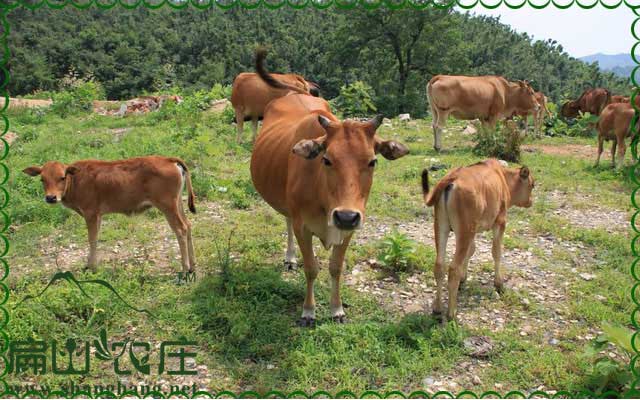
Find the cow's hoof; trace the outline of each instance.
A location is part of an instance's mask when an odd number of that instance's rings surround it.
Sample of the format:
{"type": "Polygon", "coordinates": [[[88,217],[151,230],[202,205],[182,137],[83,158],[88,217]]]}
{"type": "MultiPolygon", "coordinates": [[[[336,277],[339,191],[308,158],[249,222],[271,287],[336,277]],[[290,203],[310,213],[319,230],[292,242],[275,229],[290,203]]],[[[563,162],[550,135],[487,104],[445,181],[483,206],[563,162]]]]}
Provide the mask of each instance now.
{"type": "Polygon", "coordinates": [[[310,317],[303,317],[298,320],[298,326],[302,327],[306,327],[311,328],[315,327],[315,319],[310,317]]]}
{"type": "Polygon", "coordinates": [[[284,266],[285,270],[289,271],[294,270],[298,268],[298,263],[296,262],[288,261],[284,261],[284,266]]]}
{"type": "Polygon", "coordinates": [[[334,323],[343,324],[347,322],[346,316],[344,315],[339,315],[332,317],[332,319],[334,323]]]}

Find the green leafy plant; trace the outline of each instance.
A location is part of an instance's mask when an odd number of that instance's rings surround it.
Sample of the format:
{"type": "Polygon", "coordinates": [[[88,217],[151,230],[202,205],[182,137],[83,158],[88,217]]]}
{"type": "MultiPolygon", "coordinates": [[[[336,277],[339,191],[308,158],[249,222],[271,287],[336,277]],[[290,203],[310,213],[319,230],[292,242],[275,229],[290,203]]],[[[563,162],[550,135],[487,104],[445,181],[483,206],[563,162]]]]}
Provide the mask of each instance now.
{"type": "Polygon", "coordinates": [[[367,84],[360,81],[355,82],[341,87],[339,96],[332,101],[333,105],[346,117],[365,116],[377,111],[376,107],[373,100],[375,96],[372,88],[367,84]]]}
{"type": "Polygon", "coordinates": [[[52,98],[53,102],[51,109],[54,113],[64,118],[68,116],[91,111],[93,108],[93,101],[104,98],[104,91],[102,87],[99,83],[92,81],[82,81],[76,83],[68,89],[53,94],[52,98]]]}
{"type": "Polygon", "coordinates": [[[587,377],[586,387],[598,394],[604,394],[610,391],[621,392],[629,388],[633,376],[629,370],[628,366],[628,361],[634,353],[632,345],[633,336],[634,332],[630,329],[605,323],[602,327],[603,334],[597,337],[586,351],[585,354],[588,358],[594,358],[591,370],[587,377]],[[610,343],[622,351],[627,360],[627,362],[622,362],[610,356],[609,353],[604,351],[610,343]]]}
{"type": "Polygon", "coordinates": [[[402,233],[395,231],[384,237],[380,245],[378,257],[378,262],[383,268],[392,272],[406,272],[414,268],[417,263],[415,242],[402,233]]]}
{"type": "Polygon", "coordinates": [[[552,118],[549,122],[549,126],[546,133],[551,136],[592,137],[596,135],[595,126],[598,120],[598,116],[587,113],[580,112],[577,118],[568,123],[568,122],[558,117],[552,118]]]}
{"type": "Polygon", "coordinates": [[[482,156],[493,157],[511,162],[519,162],[521,155],[521,151],[520,147],[524,137],[518,129],[515,123],[506,120],[504,124],[498,124],[495,129],[480,127],[477,134],[472,137],[475,144],[473,150],[474,154],[482,156]]]}

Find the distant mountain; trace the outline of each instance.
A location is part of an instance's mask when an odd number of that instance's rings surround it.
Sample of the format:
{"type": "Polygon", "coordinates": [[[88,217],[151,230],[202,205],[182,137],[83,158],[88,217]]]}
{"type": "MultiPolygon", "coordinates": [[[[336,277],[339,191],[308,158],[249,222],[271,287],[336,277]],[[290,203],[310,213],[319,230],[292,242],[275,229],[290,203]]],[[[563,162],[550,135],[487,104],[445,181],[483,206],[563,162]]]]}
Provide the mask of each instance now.
{"type": "Polygon", "coordinates": [[[628,77],[635,66],[636,65],[629,54],[622,53],[609,55],[600,53],[579,58],[579,59],[587,63],[597,62],[599,66],[602,70],[614,72],[616,74],[620,76],[628,77]]]}

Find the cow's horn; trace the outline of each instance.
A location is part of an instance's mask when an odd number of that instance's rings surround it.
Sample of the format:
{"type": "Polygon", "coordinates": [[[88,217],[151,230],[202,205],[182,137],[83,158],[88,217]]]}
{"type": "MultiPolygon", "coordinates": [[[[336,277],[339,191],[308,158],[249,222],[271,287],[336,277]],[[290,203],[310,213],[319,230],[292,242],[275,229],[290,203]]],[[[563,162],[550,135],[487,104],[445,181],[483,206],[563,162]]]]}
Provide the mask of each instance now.
{"type": "Polygon", "coordinates": [[[329,119],[322,115],[318,115],[318,120],[322,127],[326,129],[330,127],[331,123],[331,122],[329,119]]]}
{"type": "Polygon", "coordinates": [[[374,130],[377,130],[382,123],[385,115],[379,114],[377,115],[369,121],[369,125],[370,124],[373,126],[374,130]]]}

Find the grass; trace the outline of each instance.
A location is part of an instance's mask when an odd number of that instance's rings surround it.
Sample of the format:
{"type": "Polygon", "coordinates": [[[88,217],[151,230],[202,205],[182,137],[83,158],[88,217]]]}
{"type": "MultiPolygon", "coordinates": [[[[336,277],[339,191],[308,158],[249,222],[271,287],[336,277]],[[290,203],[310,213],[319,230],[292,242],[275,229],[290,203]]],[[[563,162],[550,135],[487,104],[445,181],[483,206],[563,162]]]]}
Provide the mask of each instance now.
{"type": "MultiPolygon", "coordinates": [[[[549,345],[545,332],[555,311],[536,299],[535,289],[508,290],[501,296],[493,295],[493,266],[489,259],[472,259],[467,287],[461,293],[462,308],[476,322],[444,327],[422,312],[406,312],[350,285],[342,285],[349,324],[335,325],[329,318],[328,252],[318,247],[317,254],[322,266],[316,289],[319,322],[315,330],[296,327],[304,295],[303,272],[283,272],[282,263],[286,231],[283,218],[265,204],[253,188],[249,173],[250,143],[236,144],[234,127],[215,115],[203,114],[185,119],[159,113],[121,118],[85,115],[66,118],[10,110],[11,129],[19,136],[9,155],[12,225],[9,287],[11,316],[8,332],[13,340],[95,339],[101,327],[107,329],[110,341],[130,337],[154,343],[181,338],[198,341],[196,364],[205,367],[193,381],[206,390],[305,391],[404,391],[426,390],[425,378],[446,382],[442,386],[455,391],[448,381],[456,381],[458,390],[532,390],[536,388],[581,390],[591,360],[583,354],[589,340],[575,339],[597,333],[603,320],[627,326],[632,308],[628,270],[631,260],[628,233],[583,228],[554,214],[556,193],[571,207],[588,210],[592,202],[606,209],[627,210],[633,185],[624,174],[603,166],[593,169],[593,160],[524,152],[522,163],[529,166],[536,180],[534,208],[510,210],[504,251],[529,251],[539,259],[542,272],[555,274],[548,283],[567,290],[560,304],[566,324],[553,333],[561,345],[549,345]],[[193,223],[199,277],[196,282],[176,286],[175,275],[180,269],[176,242],[161,214],[153,211],[132,217],[106,216],[98,246],[102,261],[96,273],[82,271],[87,252],[85,222],[69,210],[44,204],[40,182],[18,172],[25,167],[53,159],[66,162],[87,158],[116,159],[151,154],[183,157],[191,169],[199,213],[188,217],[193,223]],[[38,295],[56,270],[71,270],[80,279],[103,279],[111,283],[126,300],[151,311],[155,318],[133,311],[100,286],[87,287],[88,298],[66,282],[57,282],[42,296],[12,309],[23,297],[38,295]],[[469,357],[462,343],[467,336],[488,335],[498,345],[486,361],[469,357]],[[548,255],[535,238],[546,235],[583,247],[573,251],[561,246],[548,255]],[[590,256],[587,264],[575,266],[572,260],[580,251],[590,256]],[[591,272],[597,278],[587,281],[575,277],[578,272],[591,272]],[[497,314],[505,319],[499,329],[493,329],[497,314]],[[525,325],[533,325],[530,335],[519,335],[525,325]],[[487,285],[478,282],[478,275],[488,279],[487,285]],[[477,375],[482,384],[474,383],[471,375],[477,375]]],[[[434,153],[429,120],[418,120],[415,124],[381,128],[380,136],[402,140],[412,152],[398,161],[379,161],[367,209],[368,226],[374,233],[379,226],[399,226],[409,236],[415,268],[400,272],[401,287],[420,296],[434,285],[431,272],[435,254],[432,240],[425,234],[432,229],[432,212],[424,207],[419,182],[421,169],[441,163],[453,168],[483,159],[473,154],[471,140],[461,134],[461,123],[451,123],[443,140],[445,152],[434,153]],[[409,276],[418,277],[424,288],[406,282],[409,276]]],[[[383,235],[375,235],[361,244],[353,244],[347,254],[347,271],[380,256],[383,235]]],[[[89,376],[76,378],[78,383],[91,384],[118,379],[108,362],[95,362],[89,376]]],[[[51,374],[43,376],[9,375],[8,384],[28,382],[57,386],[69,379],[51,374]]],[[[555,137],[529,143],[559,146],[570,143],[596,145],[592,139],[555,137]]],[[[130,383],[176,379],[152,373],[149,377],[137,373],[127,379],[130,383]]],[[[369,269],[365,271],[367,283],[380,282],[389,274],[369,269]]],[[[446,169],[429,173],[433,183],[445,175],[446,169]]],[[[525,281],[542,279],[511,271],[514,276],[525,281]]],[[[150,362],[157,366],[157,353],[150,362]]],[[[409,257],[400,250],[398,258],[409,257]]]]}

